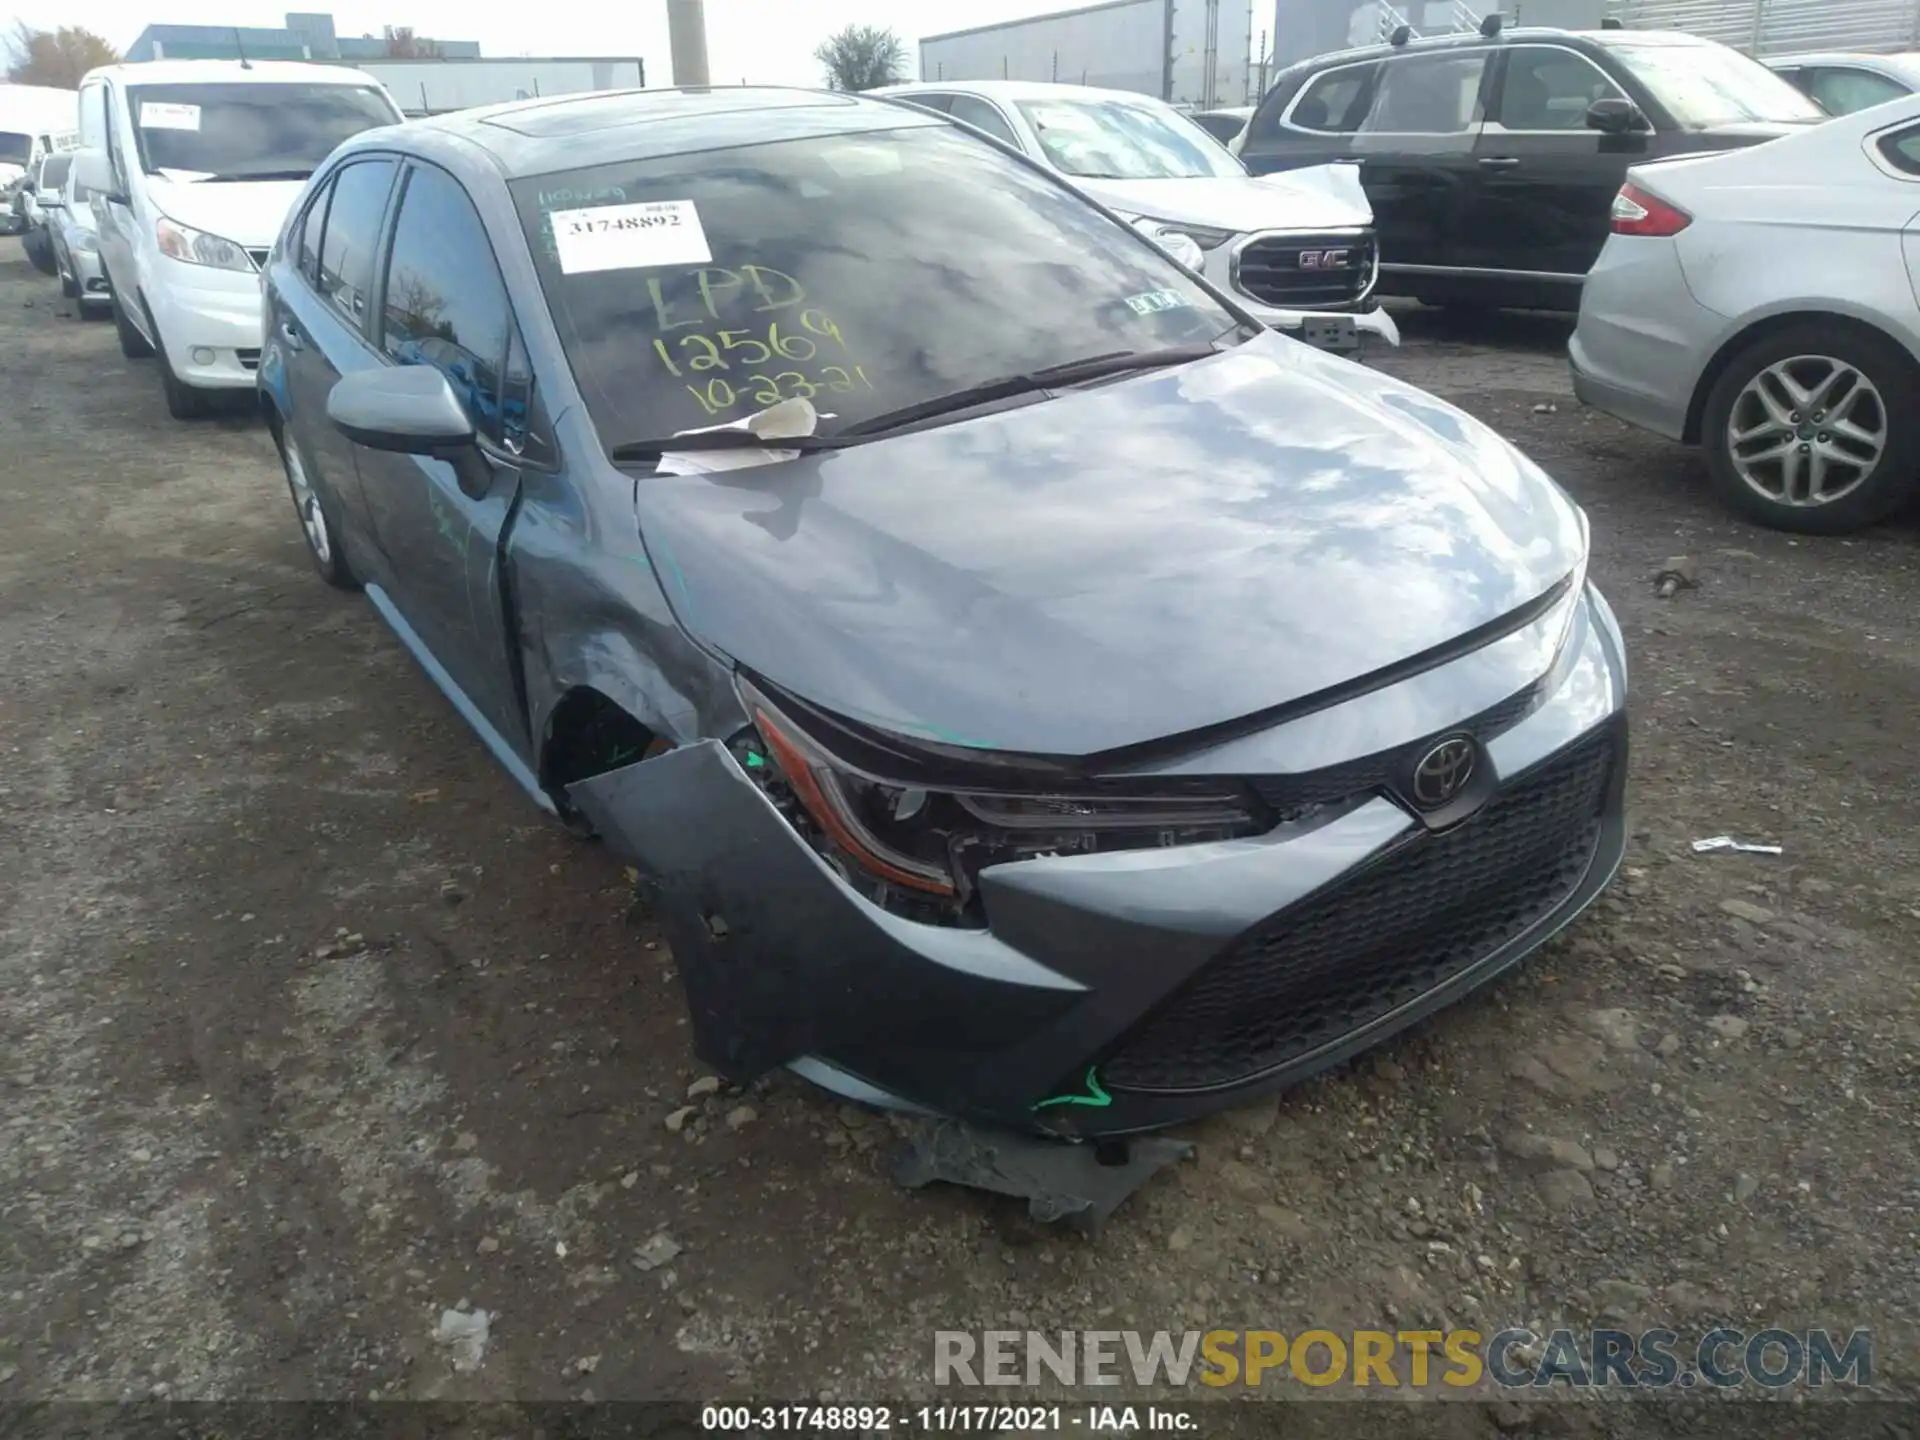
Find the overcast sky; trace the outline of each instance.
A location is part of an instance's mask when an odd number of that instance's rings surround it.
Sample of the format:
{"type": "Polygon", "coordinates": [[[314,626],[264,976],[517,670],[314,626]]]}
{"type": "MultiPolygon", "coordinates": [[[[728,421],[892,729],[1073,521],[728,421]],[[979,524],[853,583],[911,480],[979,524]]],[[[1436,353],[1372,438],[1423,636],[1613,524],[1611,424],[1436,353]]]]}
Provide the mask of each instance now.
{"type": "MultiPolygon", "coordinates": [[[[472,0],[347,0],[329,7],[325,0],[296,0],[284,5],[245,0],[0,0],[0,20],[9,32],[20,19],[36,27],[82,24],[123,49],[150,23],[281,26],[286,9],[332,12],[340,34],[379,34],[385,24],[411,26],[423,36],[480,41],[484,55],[636,55],[646,59],[649,83],[668,84],[671,75],[664,0],[549,0],[545,3],[476,3],[472,0]]],[[[821,75],[811,53],[824,36],[850,22],[888,24],[908,42],[909,66],[916,64],[918,36],[1072,7],[1081,0],[971,0],[963,6],[940,0],[706,0],[710,69],[714,82],[817,84],[821,75]]]]}

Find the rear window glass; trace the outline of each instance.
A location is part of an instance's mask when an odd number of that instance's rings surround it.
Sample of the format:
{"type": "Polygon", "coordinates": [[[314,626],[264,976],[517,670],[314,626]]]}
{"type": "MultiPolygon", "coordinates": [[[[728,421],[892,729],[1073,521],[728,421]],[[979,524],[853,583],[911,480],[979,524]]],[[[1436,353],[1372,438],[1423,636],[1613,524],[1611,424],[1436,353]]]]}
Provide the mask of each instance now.
{"type": "Polygon", "coordinates": [[[1920,175],[1920,127],[1914,127],[1884,137],[1879,143],[1881,153],[1895,168],[1912,175],[1920,175]]]}
{"type": "Polygon", "coordinates": [[[918,124],[898,130],[816,138],[621,163],[512,182],[511,187],[547,299],[592,418],[609,446],[737,420],[787,397],[802,396],[827,416],[822,432],[973,384],[1087,357],[1215,339],[1240,323],[1189,275],[1139,234],[960,126],[918,124]]]}

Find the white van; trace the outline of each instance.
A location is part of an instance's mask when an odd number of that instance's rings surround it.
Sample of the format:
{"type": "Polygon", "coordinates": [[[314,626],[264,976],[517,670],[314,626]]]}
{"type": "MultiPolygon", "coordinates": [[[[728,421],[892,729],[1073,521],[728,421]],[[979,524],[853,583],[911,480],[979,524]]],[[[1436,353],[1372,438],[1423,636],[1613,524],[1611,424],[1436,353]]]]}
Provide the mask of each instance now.
{"type": "Polygon", "coordinates": [[[0,84],[0,234],[19,233],[21,207],[14,203],[16,191],[36,161],[62,147],[58,141],[72,134],[77,124],[77,96],[74,91],[26,85],[0,84]]]}
{"type": "Polygon", "coordinates": [[[252,389],[262,344],[260,270],[304,181],[340,142],[367,129],[402,122],[400,109],[375,79],[351,68],[272,61],[158,61],[97,68],[82,79],[80,94],[81,147],[73,165],[80,184],[92,192],[99,245],[122,351],[132,359],[156,353],[168,410],[182,420],[204,412],[213,391],[252,389]]]}

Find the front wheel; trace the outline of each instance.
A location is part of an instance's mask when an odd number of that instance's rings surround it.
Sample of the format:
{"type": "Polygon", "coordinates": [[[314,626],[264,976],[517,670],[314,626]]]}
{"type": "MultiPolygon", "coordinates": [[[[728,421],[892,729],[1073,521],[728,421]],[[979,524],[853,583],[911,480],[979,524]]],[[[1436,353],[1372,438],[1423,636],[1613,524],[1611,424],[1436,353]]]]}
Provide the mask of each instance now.
{"type": "Polygon", "coordinates": [[[1702,443],[1714,487],[1725,504],[1759,523],[1786,531],[1833,535],[1859,530],[1886,518],[1906,502],[1920,473],[1920,418],[1906,401],[1920,377],[1920,367],[1895,343],[1863,327],[1836,321],[1812,321],[1791,326],[1757,340],[1732,358],[1710,392],[1702,416],[1702,443]]]}
{"type": "Polygon", "coordinates": [[[360,587],[348,563],[341,545],[339,528],[331,518],[328,507],[315,487],[296,440],[286,433],[284,422],[276,422],[271,429],[281,459],[289,490],[315,569],[327,584],[341,590],[352,591],[360,587]]]}
{"type": "Polygon", "coordinates": [[[166,348],[150,309],[143,310],[154,341],[153,349],[157,359],[165,402],[171,418],[184,421],[197,419],[206,415],[212,406],[208,392],[183,382],[173,369],[166,348]]]}
{"type": "Polygon", "coordinates": [[[110,308],[121,352],[128,359],[138,359],[150,357],[154,353],[152,346],[133,324],[122,304],[118,291],[110,291],[110,308]]]}

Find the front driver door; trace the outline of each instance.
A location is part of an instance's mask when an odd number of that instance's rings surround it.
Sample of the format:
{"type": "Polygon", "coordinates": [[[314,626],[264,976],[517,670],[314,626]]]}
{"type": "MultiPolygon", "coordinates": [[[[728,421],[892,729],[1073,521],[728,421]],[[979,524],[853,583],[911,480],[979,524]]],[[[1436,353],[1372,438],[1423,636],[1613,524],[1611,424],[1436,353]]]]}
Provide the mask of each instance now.
{"type": "Polygon", "coordinates": [[[438,459],[356,449],[362,487],[390,579],[385,597],[478,715],[524,761],[532,760],[528,729],[518,696],[499,574],[498,546],[521,481],[517,446],[528,404],[524,386],[507,378],[522,369],[508,293],[483,223],[459,181],[435,166],[414,162],[405,176],[380,301],[379,347],[387,365],[428,364],[446,376],[473,420],[492,483],[477,497],[463,492],[453,465],[438,459]]]}
{"type": "Polygon", "coordinates": [[[1506,52],[1475,155],[1476,186],[1462,222],[1456,263],[1464,267],[1554,277],[1573,285],[1587,274],[1610,233],[1612,204],[1629,166],[1647,158],[1652,137],[1645,131],[1610,136],[1586,127],[1586,113],[1596,99],[1629,97],[1586,56],[1559,45],[1516,45],[1506,52]]]}

